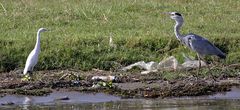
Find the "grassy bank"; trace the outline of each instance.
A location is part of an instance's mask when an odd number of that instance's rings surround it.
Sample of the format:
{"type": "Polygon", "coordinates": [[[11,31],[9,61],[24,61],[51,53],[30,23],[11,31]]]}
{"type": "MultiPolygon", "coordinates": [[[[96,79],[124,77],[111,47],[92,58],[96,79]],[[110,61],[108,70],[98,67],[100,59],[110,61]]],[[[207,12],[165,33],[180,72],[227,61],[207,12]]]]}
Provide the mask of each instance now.
{"type": "Polygon", "coordinates": [[[0,9],[0,71],[8,71],[17,68],[23,68],[28,55],[35,45],[36,35],[37,28],[44,27],[50,29],[50,32],[42,33],[41,40],[41,52],[39,62],[34,69],[38,70],[72,68],[76,69],[87,70],[92,68],[109,69],[116,65],[112,62],[114,61],[124,65],[130,64],[134,62],[142,60],[147,61],[160,61],[165,58],[173,55],[182,61],[181,51],[194,56],[194,53],[180,45],[173,34],[173,29],[174,21],[168,17],[160,14],[162,12],[177,11],[183,13],[185,20],[185,24],[182,29],[182,33],[187,33],[192,32],[206,37],[215,44],[228,55],[225,64],[240,63],[240,12],[240,1],[238,0],[173,0],[169,1],[157,0],[54,0],[50,1],[44,0],[1,0],[2,7],[0,9]],[[112,33],[114,41],[117,46],[117,49],[111,49],[108,44],[110,32],[112,33]]]}

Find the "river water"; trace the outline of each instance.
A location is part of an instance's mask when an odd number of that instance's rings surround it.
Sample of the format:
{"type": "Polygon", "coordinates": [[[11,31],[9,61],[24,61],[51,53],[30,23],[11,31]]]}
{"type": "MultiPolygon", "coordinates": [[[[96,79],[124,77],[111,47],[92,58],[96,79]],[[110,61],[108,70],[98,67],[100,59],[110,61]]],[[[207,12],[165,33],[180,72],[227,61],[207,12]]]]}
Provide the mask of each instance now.
{"type": "Polygon", "coordinates": [[[231,91],[223,93],[219,93],[212,95],[207,96],[187,97],[162,98],[150,99],[123,99],[119,97],[114,96],[101,93],[92,94],[92,93],[67,92],[61,91],[54,92],[47,96],[34,96],[12,95],[7,95],[0,98],[0,109],[14,109],[37,110],[54,109],[59,110],[57,109],[63,110],[67,109],[80,110],[114,110],[160,110],[158,109],[165,110],[200,110],[198,109],[207,110],[240,110],[240,88],[233,87],[231,91]]]}

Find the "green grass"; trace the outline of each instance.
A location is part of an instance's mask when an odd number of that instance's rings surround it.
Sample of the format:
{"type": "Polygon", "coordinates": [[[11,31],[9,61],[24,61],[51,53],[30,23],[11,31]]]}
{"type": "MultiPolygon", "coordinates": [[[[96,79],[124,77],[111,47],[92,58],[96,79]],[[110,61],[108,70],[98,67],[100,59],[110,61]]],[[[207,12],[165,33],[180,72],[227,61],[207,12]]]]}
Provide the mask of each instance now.
{"type": "Polygon", "coordinates": [[[41,34],[41,52],[38,64],[36,65],[35,70],[57,69],[70,68],[85,70],[93,68],[98,68],[108,70],[114,65],[108,62],[115,61],[123,65],[127,65],[141,60],[148,61],[160,61],[165,58],[173,55],[182,61],[181,51],[192,55],[196,54],[180,45],[173,33],[173,29],[174,21],[167,16],[161,14],[162,12],[177,11],[183,14],[185,22],[181,32],[186,34],[190,32],[198,34],[207,38],[215,44],[222,50],[228,54],[225,64],[240,63],[240,12],[240,0],[172,0],[168,1],[160,0],[51,0],[2,0],[0,2],[3,6],[0,9],[0,71],[8,71],[17,68],[23,68],[28,55],[35,45],[36,36],[36,32],[41,26],[52,30],[41,34]],[[109,33],[113,33],[113,39],[117,46],[115,50],[108,46],[109,33]],[[5,13],[3,7],[6,9],[5,13]]]}

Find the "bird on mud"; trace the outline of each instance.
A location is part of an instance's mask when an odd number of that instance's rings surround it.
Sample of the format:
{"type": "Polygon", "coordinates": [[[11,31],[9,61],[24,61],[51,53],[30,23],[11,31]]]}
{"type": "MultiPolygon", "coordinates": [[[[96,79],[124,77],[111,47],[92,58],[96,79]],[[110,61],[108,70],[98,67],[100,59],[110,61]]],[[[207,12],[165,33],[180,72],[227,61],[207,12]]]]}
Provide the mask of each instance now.
{"type": "Polygon", "coordinates": [[[175,20],[176,23],[174,27],[174,32],[176,37],[181,43],[197,53],[199,64],[198,68],[198,72],[196,73],[199,73],[201,66],[201,58],[205,56],[206,55],[214,55],[219,57],[220,58],[225,59],[226,57],[225,53],[224,53],[218,48],[205,38],[195,34],[191,33],[190,33],[186,35],[181,35],[179,31],[184,22],[184,20],[181,14],[176,12],[169,12],[166,14],[170,15],[171,19],[175,20]]]}
{"type": "Polygon", "coordinates": [[[38,62],[38,58],[40,51],[40,33],[43,32],[47,31],[48,30],[44,28],[40,28],[37,32],[37,38],[36,43],[34,48],[28,56],[27,61],[26,59],[25,67],[23,72],[24,76],[23,80],[29,80],[30,78],[30,76],[26,73],[32,72],[34,67],[37,63],[38,62]]]}

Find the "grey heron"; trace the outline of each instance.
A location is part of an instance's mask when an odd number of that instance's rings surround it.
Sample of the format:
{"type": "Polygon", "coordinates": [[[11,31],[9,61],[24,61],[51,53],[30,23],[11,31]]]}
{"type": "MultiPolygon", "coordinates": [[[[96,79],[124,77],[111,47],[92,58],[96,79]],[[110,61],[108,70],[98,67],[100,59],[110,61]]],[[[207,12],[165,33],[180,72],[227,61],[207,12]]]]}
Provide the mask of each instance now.
{"type": "Polygon", "coordinates": [[[36,65],[38,61],[38,57],[40,52],[40,33],[43,32],[47,31],[48,30],[44,28],[40,28],[37,33],[37,37],[35,46],[34,48],[28,56],[27,60],[26,61],[25,67],[23,73],[25,75],[29,72],[33,71],[34,66],[36,65]]]}
{"type": "Polygon", "coordinates": [[[170,12],[166,13],[169,14],[171,18],[171,19],[175,20],[176,23],[174,27],[174,32],[176,37],[181,43],[197,53],[198,58],[199,62],[198,71],[198,73],[201,67],[201,57],[205,56],[206,55],[214,55],[219,57],[223,59],[227,58],[226,57],[225,53],[224,53],[218,48],[213,44],[205,38],[195,34],[191,33],[190,33],[186,35],[181,35],[179,31],[184,22],[184,20],[181,14],[176,12],[170,12]]]}

